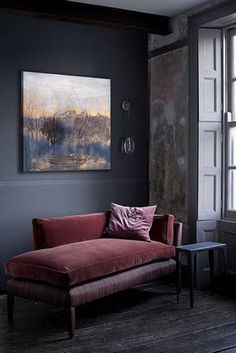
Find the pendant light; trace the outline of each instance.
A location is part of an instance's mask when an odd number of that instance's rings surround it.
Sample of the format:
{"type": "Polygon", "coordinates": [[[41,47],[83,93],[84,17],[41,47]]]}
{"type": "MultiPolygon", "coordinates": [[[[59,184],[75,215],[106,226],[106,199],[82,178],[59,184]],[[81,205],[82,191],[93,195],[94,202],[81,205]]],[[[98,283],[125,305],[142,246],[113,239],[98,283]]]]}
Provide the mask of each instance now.
{"type": "Polygon", "coordinates": [[[123,100],[121,103],[121,107],[124,112],[128,114],[127,115],[125,119],[123,135],[122,140],[122,153],[125,154],[130,155],[128,154],[133,154],[135,150],[135,144],[133,136],[132,125],[130,113],[132,106],[131,102],[128,100],[123,100]]]}

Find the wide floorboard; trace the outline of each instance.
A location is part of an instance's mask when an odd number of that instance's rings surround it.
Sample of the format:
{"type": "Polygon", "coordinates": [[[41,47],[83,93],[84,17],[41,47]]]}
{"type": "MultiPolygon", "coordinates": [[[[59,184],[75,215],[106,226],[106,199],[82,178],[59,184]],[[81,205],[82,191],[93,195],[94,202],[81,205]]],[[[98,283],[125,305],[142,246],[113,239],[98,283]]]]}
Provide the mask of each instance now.
{"type": "Polygon", "coordinates": [[[16,297],[14,327],[9,329],[7,324],[6,301],[6,295],[0,296],[0,352],[9,353],[114,353],[209,353],[236,353],[236,298],[228,298],[224,296],[216,295],[212,297],[208,291],[196,291],[194,308],[190,309],[188,292],[186,288],[181,295],[180,303],[176,305],[176,294],[174,285],[160,282],[140,286],[95,302],[79,307],[76,314],[76,334],[73,340],[68,340],[64,311],[60,308],[41,303],[37,303],[16,297]]]}

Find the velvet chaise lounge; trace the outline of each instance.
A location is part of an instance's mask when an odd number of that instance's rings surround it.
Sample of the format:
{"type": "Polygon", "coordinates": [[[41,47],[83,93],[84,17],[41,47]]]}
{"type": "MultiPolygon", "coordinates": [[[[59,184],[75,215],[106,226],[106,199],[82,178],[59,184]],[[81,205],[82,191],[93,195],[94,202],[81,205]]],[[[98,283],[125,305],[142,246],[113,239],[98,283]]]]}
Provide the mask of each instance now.
{"type": "Polygon", "coordinates": [[[5,264],[5,271],[10,278],[7,282],[8,312],[8,319],[11,324],[13,318],[14,296],[22,297],[66,307],[69,315],[69,336],[73,338],[75,331],[75,308],[80,305],[126,289],[130,287],[146,283],[176,271],[175,247],[182,244],[182,223],[174,221],[174,215],[154,215],[152,226],[149,233],[151,238],[149,242],[136,240],[109,238],[103,235],[110,218],[110,212],[82,215],[77,215],[33,220],[33,230],[35,250],[12,258],[5,264]]]}

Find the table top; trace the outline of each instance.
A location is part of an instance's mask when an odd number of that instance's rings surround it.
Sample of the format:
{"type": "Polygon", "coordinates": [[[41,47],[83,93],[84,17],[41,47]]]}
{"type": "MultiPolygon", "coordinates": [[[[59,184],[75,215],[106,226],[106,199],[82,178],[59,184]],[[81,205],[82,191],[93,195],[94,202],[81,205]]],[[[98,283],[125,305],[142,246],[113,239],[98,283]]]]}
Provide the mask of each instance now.
{"type": "Polygon", "coordinates": [[[204,242],[196,243],[180,246],[177,246],[176,249],[180,249],[179,250],[188,252],[195,251],[213,250],[214,249],[226,247],[226,245],[225,243],[221,243],[212,241],[208,241],[204,242]]]}

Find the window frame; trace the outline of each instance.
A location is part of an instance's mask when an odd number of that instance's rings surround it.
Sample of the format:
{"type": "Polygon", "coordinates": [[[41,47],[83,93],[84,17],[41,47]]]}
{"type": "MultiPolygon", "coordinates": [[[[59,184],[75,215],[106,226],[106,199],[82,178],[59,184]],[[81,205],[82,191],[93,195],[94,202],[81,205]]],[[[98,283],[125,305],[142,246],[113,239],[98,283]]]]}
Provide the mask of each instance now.
{"type": "Polygon", "coordinates": [[[232,79],[232,68],[231,70],[232,52],[231,41],[233,36],[236,36],[236,26],[224,29],[224,40],[223,63],[224,69],[223,78],[223,82],[224,108],[225,113],[223,121],[224,141],[224,149],[223,154],[224,158],[223,162],[224,186],[224,217],[232,220],[236,219],[236,211],[228,208],[230,194],[229,189],[229,174],[230,170],[236,170],[236,166],[231,166],[229,162],[229,155],[230,157],[229,148],[229,132],[231,127],[236,127],[236,116],[234,121],[228,121],[228,112],[232,112],[232,82],[236,82],[236,76],[232,79]]]}

